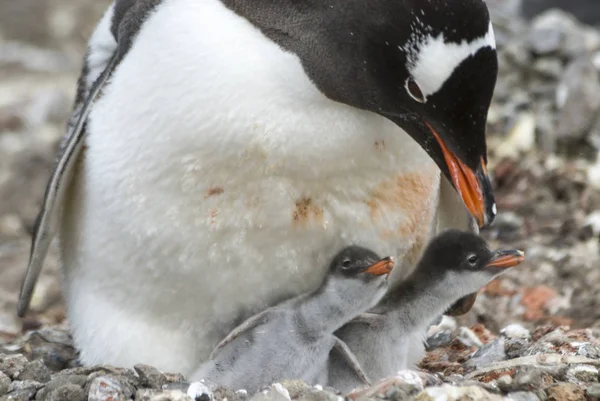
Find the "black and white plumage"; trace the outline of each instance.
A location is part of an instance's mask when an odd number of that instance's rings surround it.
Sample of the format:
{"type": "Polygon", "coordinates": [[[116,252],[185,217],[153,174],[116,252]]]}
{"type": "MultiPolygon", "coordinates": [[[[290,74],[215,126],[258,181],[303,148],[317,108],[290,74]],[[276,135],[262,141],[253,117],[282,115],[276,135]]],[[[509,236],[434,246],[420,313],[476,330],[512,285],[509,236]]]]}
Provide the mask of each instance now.
{"type": "MultiPolygon", "coordinates": [[[[475,234],[453,230],[448,230],[433,239],[424,252],[423,256],[414,272],[393,291],[389,291],[379,304],[367,313],[348,323],[335,333],[353,352],[365,373],[373,382],[391,375],[400,370],[413,368],[425,355],[424,343],[428,327],[433,319],[442,313],[459,298],[478,291],[508,268],[518,265],[524,260],[524,253],[516,250],[490,251],[483,239],[475,234]]],[[[354,372],[346,368],[345,363],[334,354],[330,361],[329,385],[344,391],[349,391],[361,384],[354,372]]]]}
{"type": "Polygon", "coordinates": [[[19,302],[19,315],[25,313],[51,239],[59,232],[69,322],[84,364],[102,363],[123,366],[145,363],[187,374],[205,359],[234,323],[289,297],[316,289],[326,273],[325,262],[350,243],[395,256],[400,266],[391,278],[393,286],[410,273],[429,237],[445,227],[468,229],[474,218],[480,226],[491,222],[496,210],[486,171],[485,121],[497,74],[494,37],[486,7],[482,0],[269,1],[201,0],[115,0],[91,37],[79,85],[74,114],[46,194],[34,236],[30,262],[19,302]]]}
{"type": "Polygon", "coordinates": [[[268,309],[248,319],[230,333],[217,347],[210,359],[191,378],[195,380],[205,379],[230,388],[242,388],[254,393],[262,386],[284,379],[301,379],[313,385],[327,383],[327,363],[329,354],[334,348],[342,365],[356,375],[365,384],[369,383],[356,360],[345,344],[333,335],[334,331],[353,318],[373,307],[384,295],[387,289],[387,278],[394,266],[393,258],[382,259],[367,249],[353,246],[343,249],[330,264],[328,275],[320,288],[313,293],[300,296],[268,309]]]}

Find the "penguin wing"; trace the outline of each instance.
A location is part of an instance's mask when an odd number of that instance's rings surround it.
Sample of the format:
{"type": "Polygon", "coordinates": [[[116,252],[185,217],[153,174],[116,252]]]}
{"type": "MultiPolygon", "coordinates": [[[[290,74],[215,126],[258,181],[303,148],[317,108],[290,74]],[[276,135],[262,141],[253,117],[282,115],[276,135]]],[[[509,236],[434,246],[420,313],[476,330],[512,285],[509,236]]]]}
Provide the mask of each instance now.
{"type": "Polygon", "coordinates": [[[218,351],[233,341],[237,338],[243,333],[254,328],[265,322],[267,314],[272,310],[268,309],[257,314],[252,316],[236,327],[220,342],[217,345],[213,350],[209,358],[212,360],[218,351]]]}
{"type": "Polygon", "coordinates": [[[360,365],[356,357],[345,342],[338,338],[339,337],[334,336],[335,342],[333,348],[333,350],[337,352],[348,365],[348,366],[368,387],[372,384],[360,365]]]}
{"type": "MultiPolygon", "coordinates": [[[[73,167],[83,148],[86,122],[93,105],[115,69],[129,51],[137,34],[148,17],[163,0],[115,0],[114,5],[109,8],[104,18],[110,18],[110,25],[99,35],[111,35],[115,45],[114,49],[110,49],[109,59],[97,78],[90,71],[87,59],[79,81],[75,110],[68,124],[68,131],[62,142],[42,203],[40,211],[34,223],[31,251],[27,271],[21,287],[17,308],[18,317],[23,317],[28,310],[35,285],[41,271],[48,249],[57,230],[57,226],[65,191],[73,174],[73,167]],[[93,83],[85,81],[93,78],[93,83]]],[[[93,48],[93,36],[88,51],[99,51],[93,48]]],[[[106,51],[106,43],[100,43],[101,51],[106,51]]]]}
{"type": "Polygon", "coordinates": [[[349,323],[360,323],[375,327],[379,325],[380,326],[384,324],[386,320],[384,316],[376,313],[372,313],[366,312],[367,313],[362,313],[351,320],[349,323]]]}
{"type": "Polygon", "coordinates": [[[85,128],[87,118],[96,99],[112,73],[116,64],[116,53],[111,59],[102,73],[92,86],[84,102],[78,106],[73,114],[69,123],[69,130],[61,145],[50,180],[47,185],[43,201],[35,222],[29,261],[26,273],[21,288],[17,308],[18,317],[23,317],[28,310],[33,292],[51,242],[57,230],[58,220],[66,189],[73,174],[73,167],[78,159],[84,144],[85,128]]]}

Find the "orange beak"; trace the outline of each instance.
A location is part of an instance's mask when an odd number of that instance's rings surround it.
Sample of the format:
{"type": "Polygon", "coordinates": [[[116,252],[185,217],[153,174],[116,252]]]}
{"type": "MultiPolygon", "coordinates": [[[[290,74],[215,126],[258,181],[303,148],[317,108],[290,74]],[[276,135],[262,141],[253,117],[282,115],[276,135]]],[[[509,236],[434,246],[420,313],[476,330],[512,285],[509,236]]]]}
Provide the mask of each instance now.
{"type": "Polygon", "coordinates": [[[493,258],[485,267],[492,267],[500,269],[505,269],[516,266],[521,263],[525,260],[525,255],[523,251],[517,250],[504,250],[500,251],[496,251],[493,258]]]}
{"type": "MultiPolygon", "coordinates": [[[[440,146],[451,177],[453,184],[471,215],[477,219],[480,228],[486,223],[486,207],[482,189],[480,183],[472,169],[471,169],[462,162],[451,152],[433,127],[429,123],[425,123],[432,133],[440,146]]],[[[482,171],[487,175],[485,163],[482,158],[481,163],[482,171]]]]}
{"type": "Polygon", "coordinates": [[[366,269],[365,272],[376,276],[389,275],[393,269],[395,265],[395,258],[391,257],[387,257],[380,260],[366,269]]]}

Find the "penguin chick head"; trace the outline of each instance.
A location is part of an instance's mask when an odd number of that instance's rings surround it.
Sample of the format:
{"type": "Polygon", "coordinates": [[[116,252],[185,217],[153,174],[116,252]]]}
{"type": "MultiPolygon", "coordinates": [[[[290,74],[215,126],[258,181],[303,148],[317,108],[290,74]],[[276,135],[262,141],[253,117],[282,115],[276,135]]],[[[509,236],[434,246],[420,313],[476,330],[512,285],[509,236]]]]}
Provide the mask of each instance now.
{"type": "Polygon", "coordinates": [[[360,277],[366,280],[387,279],[395,264],[395,259],[391,257],[380,258],[378,255],[368,249],[356,246],[350,246],[345,248],[336,255],[332,261],[330,267],[330,272],[335,275],[339,275],[351,278],[356,278],[360,277]]]}
{"type": "Polygon", "coordinates": [[[473,293],[478,291],[496,277],[524,261],[524,252],[517,250],[501,250],[493,251],[489,249],[484,239],[476,234],[454,230],[448,230],[437,236],[429,243],[415,272],[425,280],[433,280],[441,283],[458,297],[473,293]]]}
{"type": "Polygon", "coordinates": [[[373,306],[387,292],[388,278],[395,265],[395,259],[391,257],[382,258],[368,249],[356,246],[349,246],[340,251],[333,259],[330,265],[329,274],[325,286],[328,291],[335,291],[348,299],[348,304],[359,304],[356,308],[364,308],[366,304],[373,306]]]}

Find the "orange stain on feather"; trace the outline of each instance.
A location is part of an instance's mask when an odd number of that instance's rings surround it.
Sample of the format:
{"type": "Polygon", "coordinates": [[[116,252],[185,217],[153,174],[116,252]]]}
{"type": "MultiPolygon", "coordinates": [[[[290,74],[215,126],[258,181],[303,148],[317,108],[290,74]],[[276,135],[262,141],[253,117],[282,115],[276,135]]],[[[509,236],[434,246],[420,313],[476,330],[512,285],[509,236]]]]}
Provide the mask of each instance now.
{"type": "Polygon", "coordinates": [[[315,205],[311,198],[307,197],[299,198],[295,203],[295,207],[292,213],[292,218],[294,223],[299,224],[304,224],[311,220],[314,220],[320,223],[324,222],[323,221],[323,208],[315,205]]]}
{"type": "Polygon", "coordinates": [[[212,187],[208,189],[206,194],[205,199],[214,196],[219,195],[223,193],[224,193],[224,188],[217,186],[216,187],[212,187]]]}
{"type": "MultiPolygon", "coordinates": [[[[401,212],[405,219],[398,224],[395,235],[405,238],[412,237],[422,240],[426,238],[432,211],[431,205],[432,195],[438,181],[437,171],[430,169],[425,171],[397,175],[378,184],[365,201],[373,221],[383,220],[387,214],[401,212]]],[[[387,231],[380,233],[385,237],[389,237],[391,233],[387,231]]]]}

